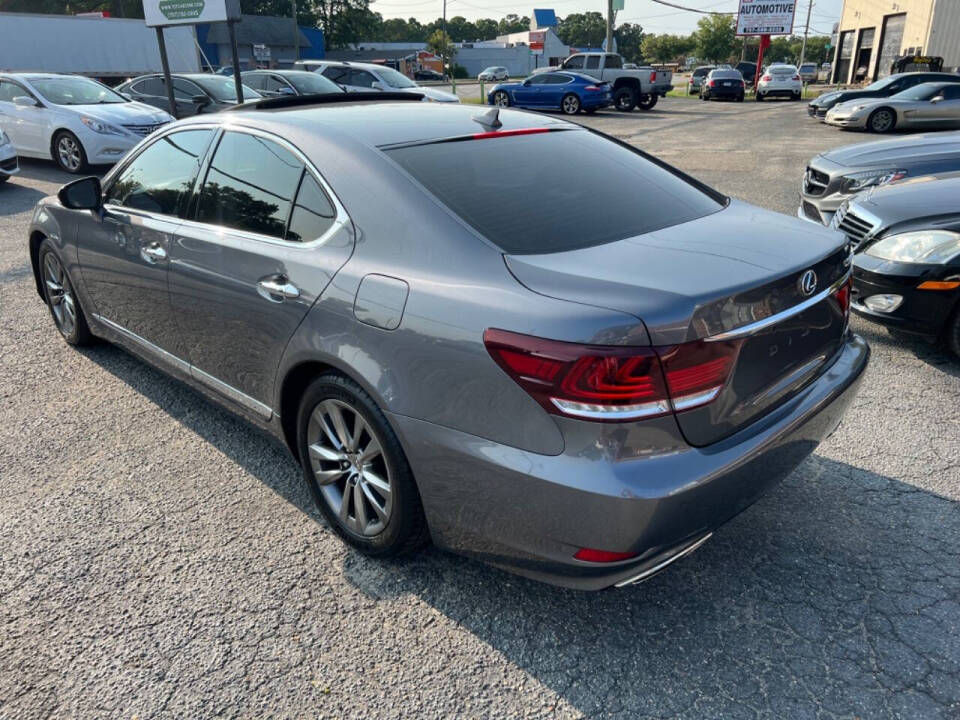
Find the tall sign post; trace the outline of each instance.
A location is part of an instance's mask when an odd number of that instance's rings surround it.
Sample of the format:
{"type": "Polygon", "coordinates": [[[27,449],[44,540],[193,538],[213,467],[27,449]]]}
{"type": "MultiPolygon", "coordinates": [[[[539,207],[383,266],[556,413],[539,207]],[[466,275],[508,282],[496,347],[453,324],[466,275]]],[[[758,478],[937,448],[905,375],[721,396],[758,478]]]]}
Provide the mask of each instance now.
{"type": "Polygon", "coordinates": [[[760,40],[754,85],[755,91],[760,78],[764,52],[770,45],[771,35],[788,35],[792,34],[796,5],[795,0],[740,0],[737,22],[736,36],[759,36],[760,40]]]}
{"type": "Polygon", "coordinates": [[[156,31],[168,101],[171,115],[176,116],[176,106],[163,33],[163,27],[211,22],[227,22],[233,56],[233,68],[238,103],[243,101],[242,88],[234,29],[234,23],[240,19],[239,0],[143,0],[144,18],[147,27],[154,27],[156,31]]]}

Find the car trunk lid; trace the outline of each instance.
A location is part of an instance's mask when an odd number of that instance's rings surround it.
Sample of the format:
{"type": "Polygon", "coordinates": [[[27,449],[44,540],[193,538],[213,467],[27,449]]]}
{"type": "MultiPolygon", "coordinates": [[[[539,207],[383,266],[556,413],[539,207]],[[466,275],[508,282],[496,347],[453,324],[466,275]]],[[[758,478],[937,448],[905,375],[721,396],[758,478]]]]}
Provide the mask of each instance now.
{"type": "Polygon", "coordinates": [[[776,407],[816,377],[840,347],[846,326],[846,312],[827,292],[849,274],[849,253],[840,234],[737,202],[717,214],[633,238],[580,250],[543,255],[505,256],[509,269],[521,283],[540,294],[629,312],[645,322],[653,345],[661,348],[696,341],[734,343],[737,358],[729,378],[716,400],[705,406],[676,413],[681,428],[691,445],[708,445],[727,436],[776,407]],[[800,282],[808,271],[815,273],[815,283],[804,288],[800,282]]]}

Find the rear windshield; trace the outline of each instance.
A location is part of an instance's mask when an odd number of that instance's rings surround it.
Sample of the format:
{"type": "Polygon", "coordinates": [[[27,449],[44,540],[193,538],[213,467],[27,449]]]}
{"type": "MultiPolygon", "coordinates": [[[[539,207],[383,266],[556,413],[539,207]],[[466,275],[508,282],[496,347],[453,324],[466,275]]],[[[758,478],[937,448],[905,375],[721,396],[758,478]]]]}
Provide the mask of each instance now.
{"type": "Polygon", "coordinates": [[[539,134],[488,139],[445,142],[387,150],[387,154],[467,223],[508,254],[533,254],[559,252],[592,246],[627,238],[702,217],[723,208],[721,202],[681,177],[632,150],[585,130],[565,130],[539,134]]]}

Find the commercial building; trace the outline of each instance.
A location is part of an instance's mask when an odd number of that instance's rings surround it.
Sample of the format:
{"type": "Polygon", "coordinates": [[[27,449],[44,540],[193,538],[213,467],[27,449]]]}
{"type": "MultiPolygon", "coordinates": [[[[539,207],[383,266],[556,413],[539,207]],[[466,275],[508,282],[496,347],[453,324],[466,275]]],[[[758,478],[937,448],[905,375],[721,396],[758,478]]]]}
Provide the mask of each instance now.
{"type": "MultiPolygon", "coordinates": [[[[296,59],[322,59],[324,55],[324,40],[322,31],[315,28],[297,27],[293,18],[243,15],[240,22],[235,25],[239,64],[242,70],[253,69],[260,67],[289,68],[296,59]]],[[[205,67],[233,66],[233,59],[226,23],[201,23],[196,26],[198,46],[202,55],[202,62],[205,67]]]]}
{"type": "Polygon", "coordinates": [[[854,83],[874,80],[888,75],[896,58],[907,55],[938,56],[944,58],[944,70],[960,67],[960,0],[845,0],[839,26],[831,80],[836,83],[854,83]]]}

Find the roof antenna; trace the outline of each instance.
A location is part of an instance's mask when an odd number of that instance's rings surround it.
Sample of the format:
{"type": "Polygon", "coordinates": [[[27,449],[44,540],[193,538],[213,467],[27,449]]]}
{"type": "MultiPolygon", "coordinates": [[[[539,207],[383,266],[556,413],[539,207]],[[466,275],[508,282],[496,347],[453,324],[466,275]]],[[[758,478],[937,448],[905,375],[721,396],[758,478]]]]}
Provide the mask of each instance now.
{"type": "Polygon", "coordinates": [[[502,122],[500,121],[498,116],[500,107],[496,106],[487,111],[474,116],[472,119],[485,127],[496,129],[502,127],[502,122]]]}

